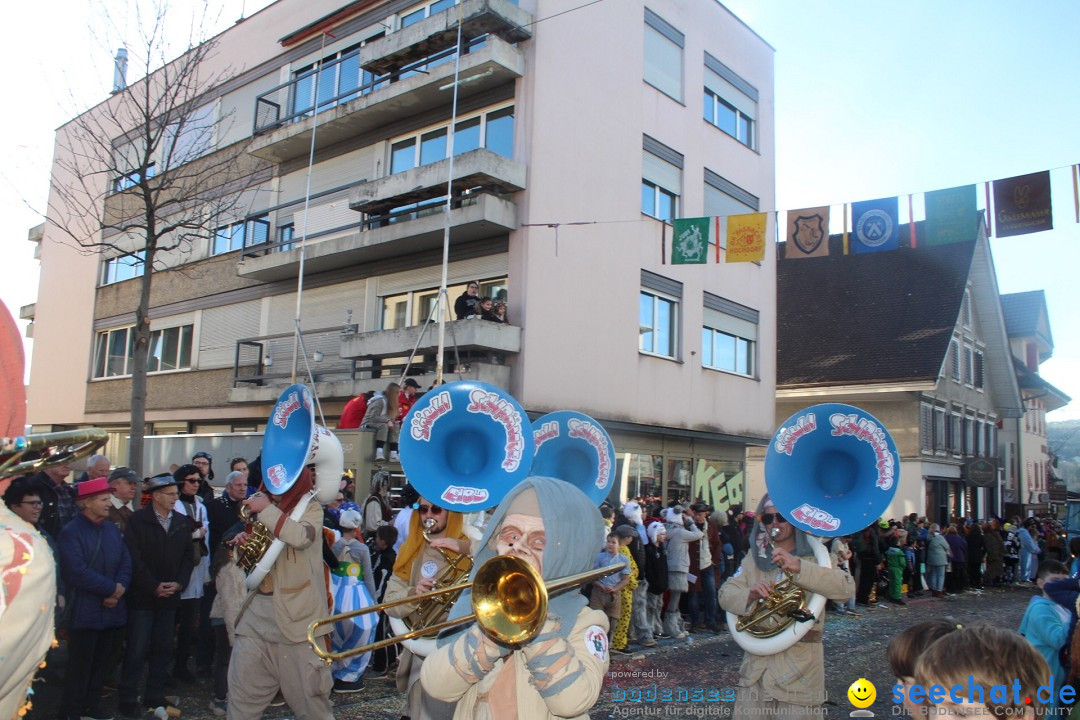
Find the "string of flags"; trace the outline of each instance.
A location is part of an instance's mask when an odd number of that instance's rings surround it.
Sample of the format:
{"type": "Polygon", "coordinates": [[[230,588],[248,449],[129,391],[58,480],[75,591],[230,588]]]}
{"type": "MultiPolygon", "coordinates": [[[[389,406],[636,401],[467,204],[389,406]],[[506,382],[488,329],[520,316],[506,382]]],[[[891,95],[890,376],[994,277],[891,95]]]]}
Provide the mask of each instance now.
{"type": "MultiPolygon", "coordinates": [[[[768,217],[774,213],[779,224],[779,210],[737,215],[673,219],[671,264],[707,264],[711,256],[719,264],[724,249],[724,263],[755,262],[765,259],[768,217]]],[[[1050,170],[985,182],[988,235],[1002,238],[1053,229],[1050,170]]],[[[925,192],[925,223],[921,241],[926,247],[972,240],[978,217],[976,184],[925,192]]],[[[900,198],[896,196],[851,203],[851,228],[848,227],[848,204],[844,205],[843,253],[866,253],[896,250],[900,247],[900,198]]],[[[829,254],[830,206],[786,210],[785,259],[823,257],[829,254]]],[[[1069,169],[1072,182],[1076,222],[1080,224],[1080,165],[1070,165],[1069,169]]],[[[912,197],[908,194],[909,246],[918,247],[912,197]]]]}

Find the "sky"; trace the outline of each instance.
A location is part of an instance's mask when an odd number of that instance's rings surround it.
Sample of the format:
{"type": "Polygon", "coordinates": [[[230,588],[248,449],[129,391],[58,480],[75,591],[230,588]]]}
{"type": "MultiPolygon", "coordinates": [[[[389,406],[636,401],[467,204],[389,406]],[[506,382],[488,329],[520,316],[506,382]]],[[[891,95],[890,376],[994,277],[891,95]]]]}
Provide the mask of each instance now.
{"type": "MultiPolygon", "coordinates": [[[[1040,367],[1043,377],[1076,400],[1048,417],[1050,421],[1080,418],[1080,323],[1072,312],[1080,296],[1080,225],[1076,224],[1067,166],[1080,162],[1080,96],[1074,76],[1080,68],[1080,2],[1051,0],[1023,4],[1001,0],[873,2],[859,0],[728,0],[724,4],[775,49],[775,117],[777,209],[793,209],[923,192],[1051,169],[1055,230],[991,241],[1001,293],[1045,289],[1055,347],[1053,357],[1040,367]]],[[[100,15],[104,4],[83,0],[14,3],[6,13],[13,27],[48,29],[50,43],[43,48],[39,31],[12,32],[0,51],[8,69],[8,98],[19,103],[0,118],[0,217],[6,230],[2,257],[8,274],[0,285],[0,297],[18,320],[19,307],[35,302],[38,267],[26,232],[43,221],[55,127],[106,96],[112,85],[112,58],[126,31],[109,30],[100,15]]],[[[269,0],[222,0],[218,29],[265,6],[269,0]]],[[[108,0],[115,26],[130,28],[135,16],[133,0],[108,0]]],[[[173,8],[185,12],[192,0],[172,0],[173,8]]],[[[906,222],[906,201],[901,202],[901,222],[906,222]]]]}

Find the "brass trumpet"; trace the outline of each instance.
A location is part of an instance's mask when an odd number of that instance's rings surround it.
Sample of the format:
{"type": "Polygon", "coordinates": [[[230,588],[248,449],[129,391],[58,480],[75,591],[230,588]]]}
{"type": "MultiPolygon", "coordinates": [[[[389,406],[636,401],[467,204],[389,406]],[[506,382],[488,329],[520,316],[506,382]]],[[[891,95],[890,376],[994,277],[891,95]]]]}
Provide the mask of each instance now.
{"type": "Polygon", "coordinates": [[[26,474],[69,462],[90,454],[108,442],[108,433],[104,429],[89,428],[87,429],[28,435],[24,437],[0,437],[0,455],[11,453],[0,465],[0,478],[26,474]],[[17,461],[25,454],[32,451],[41,451],[40,457],[22,462],[17,461]]]}
{"type": "Polygon", "coordinates": [[[622,569],[621,563],[573,575],[546,583],[530,564],[514,556],[496,556],[483,564],[477,571],[474,581],[336,615],[313,622],[308,629],[307,640],[316,654],[328,664],[415,638],[434,634],[475,620],[483,632],[494,641],[510,647],[517,647],[528,642],[539,633],[546,619],[549,597],[609,575],[622,569]],[[336,653],[327,650],[315,634],[319,627],[400,605],[417,602],[452,593],[456,595],[471,587],[472,614],[421,628],[371,644],[336,653]]]}
{"type": "Polygon", "coordinates": [[[245,542],[235,547],[235,563],[244,571],[245,575],[250,575],[256,566],[265,554],[275,538],[265,525],[255,518],[254,521],[248,505],[240,504],[237,509],[237,514],[243,523],[252,527],[245,542]]]}

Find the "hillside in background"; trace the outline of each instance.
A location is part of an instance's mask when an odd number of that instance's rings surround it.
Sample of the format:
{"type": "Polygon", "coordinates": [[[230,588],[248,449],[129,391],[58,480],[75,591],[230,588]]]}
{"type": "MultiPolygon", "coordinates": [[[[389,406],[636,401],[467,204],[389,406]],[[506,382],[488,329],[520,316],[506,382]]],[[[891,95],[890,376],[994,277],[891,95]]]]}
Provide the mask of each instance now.
{"type": "Polygon", "coordinates": [[[1066,481],[1069,492],[1080,492],[1080,420],[1067,420],[1069,421],[1053,422],[1048,424],[1048,443],[1051,450],[1058,458],[1057,473],[1066,481]]]}

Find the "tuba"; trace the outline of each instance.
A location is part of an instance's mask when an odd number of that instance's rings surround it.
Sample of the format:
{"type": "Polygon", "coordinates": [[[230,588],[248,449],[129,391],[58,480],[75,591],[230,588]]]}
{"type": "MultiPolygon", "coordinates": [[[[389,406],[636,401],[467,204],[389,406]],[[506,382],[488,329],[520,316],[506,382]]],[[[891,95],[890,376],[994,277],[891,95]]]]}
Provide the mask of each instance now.
{"type": "MultiPolygon", "coordinates": [[[[793,415],[777,430],[769,444],[765,460],[766,487],[775,507],[794,527],[805,531],[817,564],[828,568],[831,564],[828,550],[814,535],[835,537],[859,532],[881,515],[895,494],[899,477],[899,457],[890,434],[878,420],[861,409],[847,405],[832,403],[811,406],[793,415]]],[[[758,600],[744,615],[726,614],[733,638],[744,650],[760,656],[782,652],[803,638],[821,615],[827,601],[823,595],[805,592],[788,572],[785,578],[774,585],[769,597],[758,600]]]]}
{"type": "MultiPolygon", "coordinates": [[[[316,475],[315,487],[298,502],[289,517],[298,522],[313,498],[322,503],[333,501],[343,472],[344,458],[342,447],[334,434],[324,427],[315,423],[312,393],[304,384],[294,384],[283,392],[269,417],[262,447],[262,460],[265,487],[271,495],[280,495],[291,489],[306,466],[314,464],[316,475]]],[[[242,520],[250,526],[249,538],[236,549],[237,562],[247,575],[246,584],[249,591],[257,588],[268,573],[284,547],[284,542],[277,538],[261,523],[251,517],[246,506],[241,505],[238,511],[242,520]]]]}

